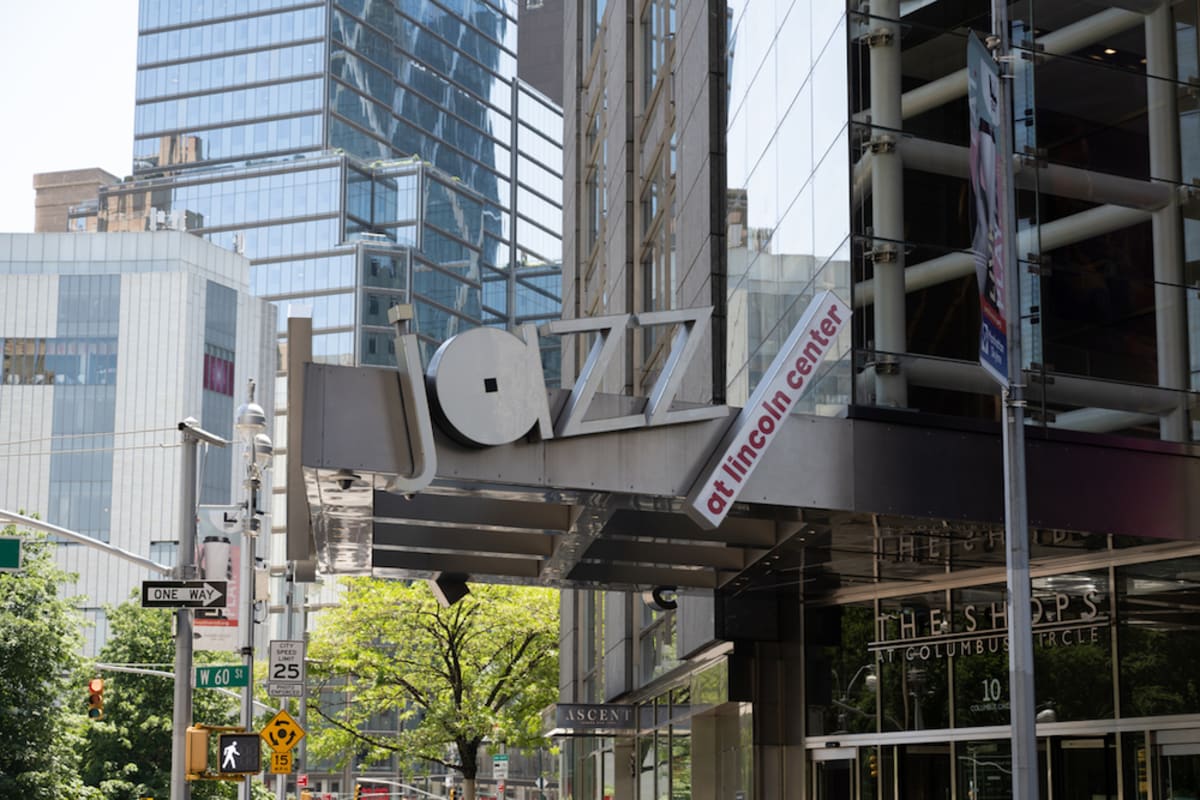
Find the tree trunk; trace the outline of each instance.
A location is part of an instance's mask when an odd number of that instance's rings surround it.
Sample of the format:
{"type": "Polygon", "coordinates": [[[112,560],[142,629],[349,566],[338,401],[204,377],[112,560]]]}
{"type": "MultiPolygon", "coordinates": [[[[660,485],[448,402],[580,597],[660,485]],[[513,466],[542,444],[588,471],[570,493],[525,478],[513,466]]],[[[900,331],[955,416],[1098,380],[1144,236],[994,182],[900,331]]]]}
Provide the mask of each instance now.
{"type": "Polygon", "coordinates": [[[476,780],[473,778],[464,778],[464,800],[476,800],[476,780]]]}

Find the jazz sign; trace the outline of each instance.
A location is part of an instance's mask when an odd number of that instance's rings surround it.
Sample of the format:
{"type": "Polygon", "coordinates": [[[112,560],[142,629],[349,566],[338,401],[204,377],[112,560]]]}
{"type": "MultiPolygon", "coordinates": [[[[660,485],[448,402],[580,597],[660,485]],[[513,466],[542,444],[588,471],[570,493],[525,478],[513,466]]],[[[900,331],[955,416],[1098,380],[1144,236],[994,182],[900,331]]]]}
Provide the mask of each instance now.
{"type": "MultiPolygon", "coordinates": [[[[543,375],[537,327],[524,325],[517,334],[486,327],[471,329],[444,342],[430,361],[427,375],[423,374],[416,335],[398,332],[396,346],[401,395],[414,467],[410,475],[395,478],[394,490],[409,494],[426,488],[436,476],[437,459],[432,420],[457,441],[480,448],[512,443],[535,432],[542,440],[717,419],[728,415],[727,405],[675,407],[673,403],[687,368],[709,326],[712,308],[700,308],[562,320],[543,325],[542,335],[595,334],[593,345],[561,412],[553,418],[543,375]],[[641,412],[600,418],[589,413],[603,377],[624,356],[624,335],[630,327],[676,326],[671,350],[641,412]]],[[[690,492],[685,507],[694,520],[705,528],[718,527],[795,405],[817,380],[819,368],[851,317],[851,309],[830,291],[821,292],[814,298],[690,492]]],[[[399,322],[412,310],[397,306],[389,312],[392,322],[399,322]]]]}

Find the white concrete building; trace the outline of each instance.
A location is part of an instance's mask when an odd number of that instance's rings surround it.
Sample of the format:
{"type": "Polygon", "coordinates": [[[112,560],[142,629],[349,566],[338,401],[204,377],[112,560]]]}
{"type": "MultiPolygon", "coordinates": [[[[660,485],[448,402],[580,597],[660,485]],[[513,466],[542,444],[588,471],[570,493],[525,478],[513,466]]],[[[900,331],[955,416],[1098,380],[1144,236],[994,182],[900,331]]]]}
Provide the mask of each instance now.
{"type": "MultiPolygon", "coordinates": [[[[180,527],[180,421],[190,415],[208,430],[230,439],[236,407],[244,400],[247,379],[257,379],[259,403],[271,410],[275,371],[275,306],[248,293],[249,262],[243,257],[180,231],[152,233],[78,234],[0,234],[0,508],[20,510],[164,563],[173,565],[180,527]]],[[[104,606],[123,602],[148,574],[143,568],[80,545],[60,545],[59,564],[79,577],[66,591],[79,595],[89,622],[85,652],[94,655],[108,635],[104,606]]],[[[202,454],[200,503],[240,502],[240,451],[233,447],[202,454]]]]}

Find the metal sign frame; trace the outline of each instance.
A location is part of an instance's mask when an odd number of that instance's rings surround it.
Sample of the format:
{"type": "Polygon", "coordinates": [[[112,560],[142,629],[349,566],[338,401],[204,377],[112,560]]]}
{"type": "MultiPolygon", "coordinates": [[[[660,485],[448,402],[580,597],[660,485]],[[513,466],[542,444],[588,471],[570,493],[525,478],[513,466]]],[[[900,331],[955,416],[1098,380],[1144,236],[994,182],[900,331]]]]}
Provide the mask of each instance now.
{"type": "Polygon", "coordinates": [[[141,605],[145,608],[224,608],[228,598],[227,581],[192,580],[190,581],[143,581],[141,587],[141,605]],[[171,592],[171,597],[153,597],[156,592],[171,592]],[[215,591],[216,597],[210,597],[215,591]]]}

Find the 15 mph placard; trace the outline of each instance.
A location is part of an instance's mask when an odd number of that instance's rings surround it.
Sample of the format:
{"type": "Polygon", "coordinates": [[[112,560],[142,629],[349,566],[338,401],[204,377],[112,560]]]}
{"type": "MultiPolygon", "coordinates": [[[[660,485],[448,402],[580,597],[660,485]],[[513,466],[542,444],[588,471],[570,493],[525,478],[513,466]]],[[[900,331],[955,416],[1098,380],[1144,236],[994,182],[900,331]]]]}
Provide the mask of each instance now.
{"type": "Polygon", "coordinates": [[[267,693],[273,697],[302,697],[306,676],[304,660],[305,644],[303,640],[272,640],[269,649],[269,665],[267,683],[267,693]]]}

